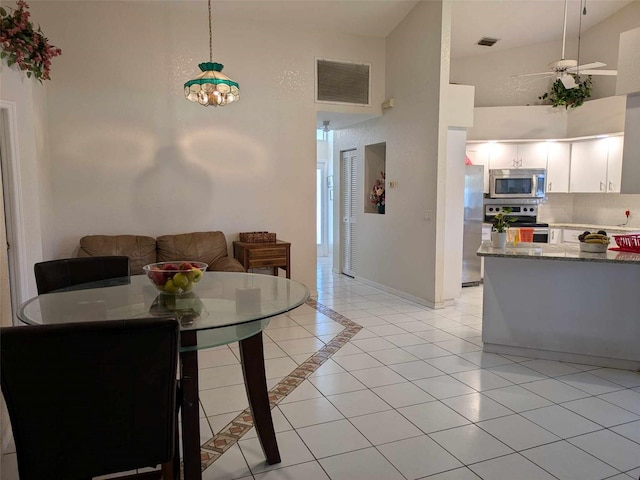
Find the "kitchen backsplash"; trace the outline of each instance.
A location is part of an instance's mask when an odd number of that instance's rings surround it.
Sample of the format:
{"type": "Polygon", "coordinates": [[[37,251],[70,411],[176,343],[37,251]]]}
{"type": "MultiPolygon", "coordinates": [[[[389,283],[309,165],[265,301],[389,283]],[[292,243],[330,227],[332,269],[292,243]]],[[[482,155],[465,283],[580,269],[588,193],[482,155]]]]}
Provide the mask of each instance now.
{"type": "Polygon", "coordinates": [[[633,194],[601,194],[597,193],[573,194],[559,194],[548,194],[548,199],[539,206],[538,221],[548,223],[573,223],[603,225],[619,225],[625,223],[626,219],[625,214],[626,209],[631,212],[627,226],[640,227],[640,195],[633,194]]]}

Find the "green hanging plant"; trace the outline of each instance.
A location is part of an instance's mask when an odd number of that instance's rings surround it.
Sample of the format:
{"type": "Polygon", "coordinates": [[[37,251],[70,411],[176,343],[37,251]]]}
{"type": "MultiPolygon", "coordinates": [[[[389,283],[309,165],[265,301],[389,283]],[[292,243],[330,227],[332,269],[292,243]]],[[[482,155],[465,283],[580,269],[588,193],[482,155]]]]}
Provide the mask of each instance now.
{"type": "Polygon", "coordinates": [[[550,90],[537,98],[541,100],[550,100],[552,107],[564,106],[565,109],[572,108],[576,108],[582,105],[586,99],[590,97],[593,84],[591,76],[581,77],[574,75],[573,76],[578,86],[567,90],[559,78],[552,85],[550,90]]]}

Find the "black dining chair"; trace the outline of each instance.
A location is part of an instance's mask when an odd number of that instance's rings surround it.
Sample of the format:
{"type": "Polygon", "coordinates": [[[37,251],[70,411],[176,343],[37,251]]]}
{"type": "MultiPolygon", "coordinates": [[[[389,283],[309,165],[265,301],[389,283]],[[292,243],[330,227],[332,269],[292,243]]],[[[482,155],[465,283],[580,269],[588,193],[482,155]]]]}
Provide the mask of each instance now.
{"type": "Polygon", "coordinates": [[[0,358],[1,388],[6,402],[15,442],[20,480],[83,480],[98,476],[162,465],[162,469],[154,474],[139,474],[145,478],[152,476],[174,479],[179,467],[177,444],[176,378],[179,342],[179,324],[174,318],[153,318],[0,328],[0,358]]]}
{"type": "Polygon", "coordinates": [[[130,276],[129,261],[128,256],[103,256],[99,257],[83,257],[62,259],[42,262],[34,264],[34,270],[38,295],[79,284],[120,277],[126,277],[130,276]]]}

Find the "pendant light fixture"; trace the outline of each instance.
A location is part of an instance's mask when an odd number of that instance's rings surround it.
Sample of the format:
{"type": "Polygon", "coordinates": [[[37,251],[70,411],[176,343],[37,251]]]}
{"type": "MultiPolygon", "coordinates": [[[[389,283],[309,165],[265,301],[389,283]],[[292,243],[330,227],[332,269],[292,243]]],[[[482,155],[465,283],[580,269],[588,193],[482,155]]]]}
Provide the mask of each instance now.
{"type": "Polygon", "coordinates": [[[212,47],[212,23],[211,0],[208,0],[209,26],[209,49],[210,55],[209,62],[202,63],[198,65],[202,73],[193,79],[188,81],[184,85],[185,97],[192,102],[196,102],[204,106],[224,106],[228,104],[239,100],[239,84],[232,80],[222,73],[223,64],[213,62],[212,47]]]}

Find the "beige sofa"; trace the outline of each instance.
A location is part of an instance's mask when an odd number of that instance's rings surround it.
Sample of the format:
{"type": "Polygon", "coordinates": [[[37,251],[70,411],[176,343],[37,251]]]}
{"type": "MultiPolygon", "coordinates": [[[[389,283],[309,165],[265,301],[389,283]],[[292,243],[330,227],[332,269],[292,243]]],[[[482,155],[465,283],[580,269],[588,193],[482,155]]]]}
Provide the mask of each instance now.
{"type": "Polygon", "coordinates": [[[219,271],[246,272],[241,263],[234,258],[228,256],[226,239],[224,234],[218,230],[212,232],[197,232],[173,235],[165,235],[155,238],[147,236],[133,235],[94,235],[81,237],[78,257],[95,256],[106,256],[119,255],[128,256],[130,260],[130,271],[132,275],[143,274],[142,266],[157,262],[186,260],[206,262],[209,266],[208,270],[219,271]]]}

